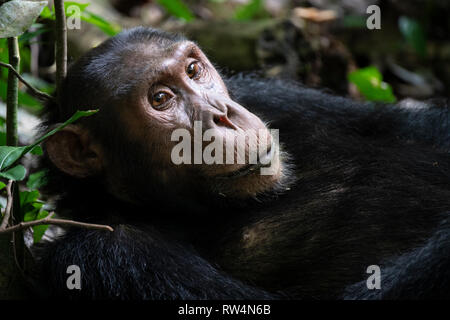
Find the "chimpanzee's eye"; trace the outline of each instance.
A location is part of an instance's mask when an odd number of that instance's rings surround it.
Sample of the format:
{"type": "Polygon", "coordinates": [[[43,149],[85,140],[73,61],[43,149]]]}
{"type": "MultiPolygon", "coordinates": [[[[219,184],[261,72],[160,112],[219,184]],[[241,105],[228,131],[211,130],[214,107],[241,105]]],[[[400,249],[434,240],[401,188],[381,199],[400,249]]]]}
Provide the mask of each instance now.
{"type": "Polygon", "coordinates": [[[195,78],[198,74],[200,70],[200,66],[199,66],[198,62],[192,62],[191,65],[190,63],[186,69],[186,73],[190,79],[195,78]]]}
{"type": "Polygon", "coordinates": [[[163,91],[159,91],[152,96],[150,102],[153,108],[157,109],[161,109],[161,108],[171,97],[171,95],[166,92],[163,91]]]}

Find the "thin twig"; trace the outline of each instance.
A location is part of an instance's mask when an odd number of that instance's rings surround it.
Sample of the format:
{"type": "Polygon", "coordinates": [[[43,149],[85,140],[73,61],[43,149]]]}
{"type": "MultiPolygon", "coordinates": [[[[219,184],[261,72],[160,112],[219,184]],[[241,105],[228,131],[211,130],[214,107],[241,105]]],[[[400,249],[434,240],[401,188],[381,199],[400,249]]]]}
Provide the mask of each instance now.
{"type": "Polygon", "coordinates": [[[55,24],[56,40],[55,38],[56,46],[56,87],[57,95],[60,95],[61,87],[63,81],[66,75],[67,71],[67,31],[65,13],[64,4],[64,0],[54,0],[55,16],[55,24]]]}
{"type": "Polygon", "coordinates": [[[6,228],[9,222],[13,200],[12,197],[12,187],[13,181],[11,180],[9,180],[6,188],[7,192],[7,204],[2,222],[0,226],[0,230],[2,230],[6,228]]]}
{"type": "Polygon", "coordinates": [[[12,65],[2,62],[0,62],[0,66],[7,68],[25,85],[26,85],[32,95],[40,100],[48,101],[54,99],[52,96],[35,88],[24,79],[15,69],[12,65]]]}
{"type": "MultiPolygon", "coordinates": [[[[6,144],[9,146],[17,146],[18,140],[18,126],[17,122],[18,104],[18,86],[19,82],[18,79],[13,72],[9,69],[8,76],[6,110],[6,144]]],[[[18,73],[20,65],[20,57],[19,46],[17,37],[8,38],[8,61],[12,68],[18,73]]]]}
{"type": "Polygon", "coordinates": [[[31,227],[39,225],[52,225],[69,226],[82,227],[80,228],[92,229],[107,230],[113,232],[114,230],[113,228],[107,225],[95,224],[86,223],[70,220],[61,219],[57,219],[51,218],[54,214],[52,211],[48,216],[42,219],[27,222],[23,222],[2,230],[0,230],[0,234],[14,232],[18,230],[22,230],[31,227]]]}
{"type": "Polygon", "coordinates": [[[12,239],[13,253],[14,259],[17,269],[23,278],[24,275],[24,272],[18,258],[17,254],[16,241],[15,236],[16,238],[16,233],[13,232],[12,235],[12,239]]]}

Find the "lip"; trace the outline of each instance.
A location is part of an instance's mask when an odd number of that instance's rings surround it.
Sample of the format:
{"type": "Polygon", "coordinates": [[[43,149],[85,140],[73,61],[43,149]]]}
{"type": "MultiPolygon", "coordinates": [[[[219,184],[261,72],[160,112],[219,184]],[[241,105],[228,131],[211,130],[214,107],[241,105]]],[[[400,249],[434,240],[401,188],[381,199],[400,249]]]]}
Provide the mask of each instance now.
{"type": "Polygon", "coordinates": [[[217,176],[218,179],[229,179],[241,177],[255,172],[259,169],[264,167],[268,167],[271,165],[271,161],[273,158],[275,154],[275,148],[276,150],[274,143],[272,143],[268,150],[259,155],[258,156],[258,163],[256,164],[250,164],[240,168],[238,170],[228,173],[224,175],[217,176]],[[262,164],[261,161],[263,161],[267,163],[268,164],[262,164]]]}

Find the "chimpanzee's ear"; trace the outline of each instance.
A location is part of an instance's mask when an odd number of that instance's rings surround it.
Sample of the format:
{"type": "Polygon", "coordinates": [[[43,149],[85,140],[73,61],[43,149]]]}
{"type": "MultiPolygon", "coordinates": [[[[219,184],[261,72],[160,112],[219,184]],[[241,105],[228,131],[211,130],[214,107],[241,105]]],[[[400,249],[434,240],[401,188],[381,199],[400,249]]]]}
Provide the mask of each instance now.
{"type": "Polygon", "coordinates": [[[75,125],[68,125],[63,129],[47,139],[44,145],[50,159],[58,169],[70,175],[77,177],[85,177],[93,175],[100,172],[103,166],[103,159],[101,149],[99,145],[93,142],[87,130],[75,125]]]}

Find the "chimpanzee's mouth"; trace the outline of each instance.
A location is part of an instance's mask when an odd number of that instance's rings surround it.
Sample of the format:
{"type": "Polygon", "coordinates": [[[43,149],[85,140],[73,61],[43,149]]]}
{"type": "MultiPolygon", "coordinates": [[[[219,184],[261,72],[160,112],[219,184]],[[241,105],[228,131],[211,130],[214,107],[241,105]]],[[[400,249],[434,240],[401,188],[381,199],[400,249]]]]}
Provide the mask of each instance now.
{"type": "Polygon", "coordinates": [[[273,159],[275,155],[276,147],[273,142],[266,151],[258,155],[258,160],[256,164],[249,164],[242,167],[237,170],[223,175],[217,176],[218,179],[227,179],[236,178],[244,176],[251,174],[257,173],[257,170],[261,168],[270,167],[273,159]]]}

